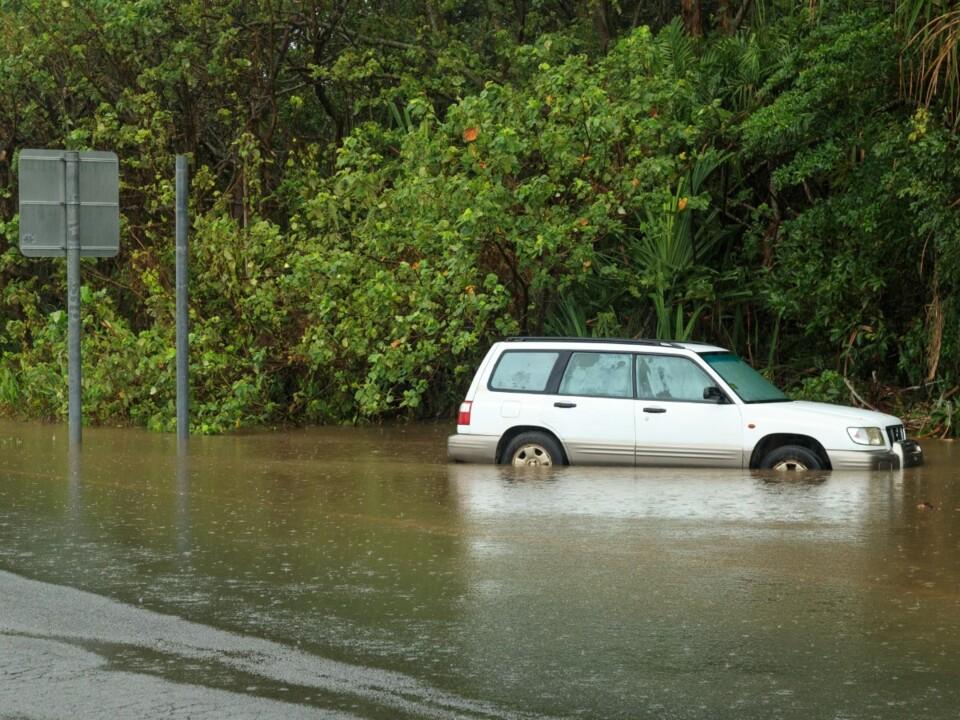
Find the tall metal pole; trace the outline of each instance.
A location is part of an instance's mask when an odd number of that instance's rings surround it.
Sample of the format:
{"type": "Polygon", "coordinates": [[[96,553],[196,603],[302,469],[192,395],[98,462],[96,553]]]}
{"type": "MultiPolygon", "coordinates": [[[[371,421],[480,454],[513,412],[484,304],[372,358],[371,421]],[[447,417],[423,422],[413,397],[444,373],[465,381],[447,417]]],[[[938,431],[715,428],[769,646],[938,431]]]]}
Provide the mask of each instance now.
{"type": "Polygon", "coordinates": [[[189,391],[188,368],[189,342],[188,337],[188,246],[187,242],[188,210],[188,177],[187,158],[179,154],[176,158],[176,311],[177,403],[177,431],[178,441],[185,441],[189,435],[189,391]]]}
{"type": "Polygon", "coordinates": [[[69,442],[71,447],[79,447],[82,440],[81,347],[81,306],[80,289],[81,283],[79,221],[79,152],[68,150],[65,154],[66,169],[65,176],[66,221],[67,231],[66,246],[67,278],[68,342],[68,392],[69,442]]]}

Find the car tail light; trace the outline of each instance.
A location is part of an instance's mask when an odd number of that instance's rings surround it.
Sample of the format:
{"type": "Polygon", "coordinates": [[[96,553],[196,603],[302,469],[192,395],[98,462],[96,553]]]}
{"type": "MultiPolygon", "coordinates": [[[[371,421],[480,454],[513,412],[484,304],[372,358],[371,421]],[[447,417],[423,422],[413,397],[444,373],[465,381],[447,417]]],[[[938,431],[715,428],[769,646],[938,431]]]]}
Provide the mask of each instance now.
{"type": "Polygon", "coordinates": [[[460,425],[469,425],[471,418],[472,401],[463,401],[459,408],[457,424],[460,425]]]}

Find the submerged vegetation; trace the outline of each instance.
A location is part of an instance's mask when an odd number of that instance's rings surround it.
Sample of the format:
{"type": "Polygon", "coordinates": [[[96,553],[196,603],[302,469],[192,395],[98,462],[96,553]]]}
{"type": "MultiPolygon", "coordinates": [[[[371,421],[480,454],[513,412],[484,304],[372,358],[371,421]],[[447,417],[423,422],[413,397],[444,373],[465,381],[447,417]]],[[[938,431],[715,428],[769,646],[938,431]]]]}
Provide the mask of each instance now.
{"type": "Polygon", "coordinates": [[[78,1],[2,0],[0,4],[0,360],[0,412],[52,419],[66,414],[64,263],[23,259],[17,250],[16,151],[30,146],[114,150],[121,157],[122,251],[116,259],[84,262],[84,391],[87,420],[168,429],[174,424],[173,155],[182,151],[191,157],[191,369],[195,431],[217,432],[250,424],[337,422],[393,416],[447,417],[490,341],[512,333],[708,339],[732,348],[799,397],[871,404],[906,412],[927,432],[953,436],[960,420],[960,154],[959,4],[951,0],[619,0],[420,0],[413,2],[196,0],[78,1]]]}

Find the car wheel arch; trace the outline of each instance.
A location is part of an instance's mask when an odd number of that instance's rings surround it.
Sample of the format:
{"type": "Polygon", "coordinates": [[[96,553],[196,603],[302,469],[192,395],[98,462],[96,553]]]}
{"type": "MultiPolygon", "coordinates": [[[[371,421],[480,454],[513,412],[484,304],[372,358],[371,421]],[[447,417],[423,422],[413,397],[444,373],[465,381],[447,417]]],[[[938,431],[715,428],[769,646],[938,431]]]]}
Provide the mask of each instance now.
{"type": "Polygon", "coordinates": [[[566,449],[564,444],[554,432],[545,427],[533,425],[518,425],[507,429],[501,436],[498,442],[495,454],[496,462],[499,464],[503,462],[503,453],[511,441],[520,434],[528,432],[540,432],[552,438],[558,445],[561,451],[563,464],[568,465],[569,461],[566,449]]]}
{"type": "Polygon", "coordinates": [[[808,435],[785,433],[772,433],[761,438],[753,448],[749,464],[749,469],[758,469],[765,456],[774,449],[786,445],[798,445],[806,448],[813,452],[821,461],[826,469],[833,469],[827,451],[819,441],[808,435]]]}

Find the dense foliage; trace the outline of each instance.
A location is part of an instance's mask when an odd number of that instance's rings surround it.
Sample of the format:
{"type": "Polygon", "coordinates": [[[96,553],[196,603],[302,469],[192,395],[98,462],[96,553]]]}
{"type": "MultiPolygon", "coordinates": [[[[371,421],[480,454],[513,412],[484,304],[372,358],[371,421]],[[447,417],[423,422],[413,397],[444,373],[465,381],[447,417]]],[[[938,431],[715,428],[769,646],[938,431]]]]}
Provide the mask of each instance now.
{"type": "Polygon", "coordinates": [[[960,162],[957,158],[957,4],[951,1],[624,0],[390,1],[138,0],[134,2],[0,0],[0,382],[0,411],[50,419],[66,414],[64,267],[56,260],[26,260],[17,251],[16,152],[25,146],[112,149],[121,157],[122,251],[116,260],[84,261],[84,394],[88,420],[169,428],[174,421],[173,154],[191,156],[191,361],[195,430],[208,433],[253,424],[347,421],[390,416],[446,416],[459,399],[479,357],[494,338],[513,333],[694,338],[730,345],[799,396],[906,409],[930,432],[956,433],[960,359],[960,162]]]}

